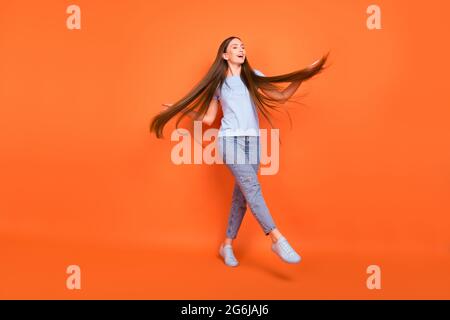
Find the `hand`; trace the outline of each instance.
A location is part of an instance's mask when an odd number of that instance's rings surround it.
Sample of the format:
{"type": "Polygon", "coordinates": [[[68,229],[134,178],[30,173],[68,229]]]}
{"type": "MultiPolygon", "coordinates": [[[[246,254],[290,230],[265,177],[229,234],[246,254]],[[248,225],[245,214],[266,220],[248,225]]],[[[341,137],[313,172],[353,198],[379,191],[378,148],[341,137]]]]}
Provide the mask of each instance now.
{"type": "Polygon", "coordinates": [[[313,70],[320,61],[322,59],[319,59],[317,60],[308,67],[308,70],[313,70]]]}

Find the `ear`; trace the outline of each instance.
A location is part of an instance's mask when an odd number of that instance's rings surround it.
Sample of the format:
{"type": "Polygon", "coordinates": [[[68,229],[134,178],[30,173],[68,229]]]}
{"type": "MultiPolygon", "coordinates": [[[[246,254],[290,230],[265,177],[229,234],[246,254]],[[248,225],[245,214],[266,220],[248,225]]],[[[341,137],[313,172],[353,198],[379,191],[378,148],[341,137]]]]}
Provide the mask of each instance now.
{"type": "Polygon", "coordinates": [[[228,60],[228,54],[227,53],[223,53],[222,56],[224,60],[228,60]]]}

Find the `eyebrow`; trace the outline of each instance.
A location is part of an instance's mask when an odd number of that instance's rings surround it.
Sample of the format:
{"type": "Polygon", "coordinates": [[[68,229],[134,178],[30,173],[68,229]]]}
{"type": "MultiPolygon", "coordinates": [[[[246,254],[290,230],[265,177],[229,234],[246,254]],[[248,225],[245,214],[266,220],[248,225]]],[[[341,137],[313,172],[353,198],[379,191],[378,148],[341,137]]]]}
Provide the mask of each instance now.
{"type": "MultiPolygon", "coordinates": [[[[232,46],[238,46],[238,44],[232,44],[232,46]]],[[[242,42],[241,46],[245,46],[242,42]]]]}

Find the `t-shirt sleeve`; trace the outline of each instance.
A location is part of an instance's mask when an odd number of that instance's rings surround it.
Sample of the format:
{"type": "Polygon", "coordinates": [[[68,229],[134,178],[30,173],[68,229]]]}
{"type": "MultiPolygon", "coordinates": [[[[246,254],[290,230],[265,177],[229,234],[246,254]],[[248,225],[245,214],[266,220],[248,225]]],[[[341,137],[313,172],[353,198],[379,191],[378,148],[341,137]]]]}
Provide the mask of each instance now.
{"type": "Polygon", "coordinates": [[[220,91],[218,86],[214,94],[213,99],[220,100],[220,91]]]}
{"type": "Polygon", "coordinates": [[[253,70],[255,74],[257,74],[259,76],[265,76],[262,72],[256,69],[253,70]]]}

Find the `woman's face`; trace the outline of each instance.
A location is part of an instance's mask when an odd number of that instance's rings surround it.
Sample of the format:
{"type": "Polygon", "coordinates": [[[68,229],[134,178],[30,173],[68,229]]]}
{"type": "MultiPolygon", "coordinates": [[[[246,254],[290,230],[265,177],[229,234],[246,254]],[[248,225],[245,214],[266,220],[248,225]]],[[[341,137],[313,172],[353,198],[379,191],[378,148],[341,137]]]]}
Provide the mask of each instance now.
{"type": "Polygon", "coordinates": [[[224,59],[228,61],[229,63],[240,64],[244,63],[246,57],[246,53],[244,44],[238,39],[234,38],[229,44],[227,48],[226,53],[223,54],[224,59]]]}

